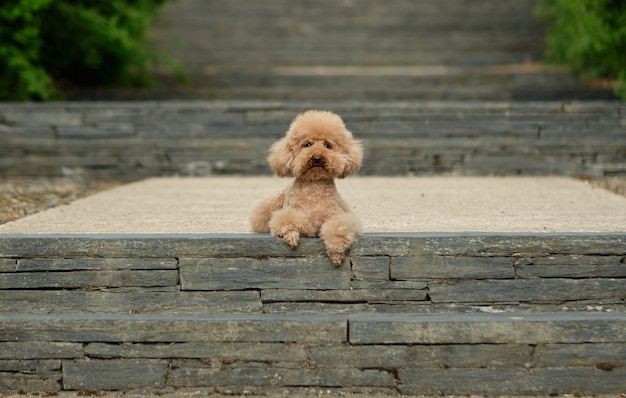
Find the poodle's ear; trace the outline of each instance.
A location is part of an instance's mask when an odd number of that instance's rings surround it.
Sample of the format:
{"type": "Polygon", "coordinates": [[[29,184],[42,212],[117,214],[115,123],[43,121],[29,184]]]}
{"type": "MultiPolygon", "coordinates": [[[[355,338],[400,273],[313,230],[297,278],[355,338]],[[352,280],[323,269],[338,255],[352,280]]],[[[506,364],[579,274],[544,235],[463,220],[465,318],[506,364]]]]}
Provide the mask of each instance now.
{"type": "Polygon", "coordinates": [[[339,177],[339,178],[343,178],[358,171],[361,167],[362,160],[363,154],[363,146],[361,141],[350,138],[348,145],[347,145],[345,153],[346,157],[346,164],[343,171],[339,177]]]}
{"type": "Polygon", "coordinates": [[[284,137],[272,145],[269,150],[270,153],[267,159],[270,166],[278,177],[293,177],[293,167],[295,159],[294,153],[290,147],[289,142],[287,137],[284,137]]]}

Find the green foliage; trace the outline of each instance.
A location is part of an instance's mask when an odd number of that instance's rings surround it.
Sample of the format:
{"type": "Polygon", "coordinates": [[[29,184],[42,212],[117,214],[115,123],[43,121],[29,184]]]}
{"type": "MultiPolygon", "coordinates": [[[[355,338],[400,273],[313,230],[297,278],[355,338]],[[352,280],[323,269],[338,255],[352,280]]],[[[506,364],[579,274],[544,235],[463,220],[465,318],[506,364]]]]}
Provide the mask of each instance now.
{"type": "Polygon", "coordinates": [[[548,24],[547,45],[547,59],[552,62],[568,64],[574,73],[586,79],[602,78],[617,79],[619,83],[615,89],[617,95],[626,101],[626,0],[543,0],[535,10],[537,17],[548,24]]]}
{"type": "Polygon", "coordinates": [[[49,6],[52,0],[5,0],[0,7],[0,99],[25,100],[33,97],[44,100],[49,100],[56,97],[51,78],[40,63],[40,50],[43,45],[41,34],[41,14],[44,9],[49,6]]]}
{"type": "Polygon", "coordinates": [[[165,0],[3,0],[0,6],[0,100],[50,100],[59,98],[58,86],[80,86],[146,85],[151,82],[147,69],[156,56],[143,46],[144,34],[151,20],[165,0]]]}

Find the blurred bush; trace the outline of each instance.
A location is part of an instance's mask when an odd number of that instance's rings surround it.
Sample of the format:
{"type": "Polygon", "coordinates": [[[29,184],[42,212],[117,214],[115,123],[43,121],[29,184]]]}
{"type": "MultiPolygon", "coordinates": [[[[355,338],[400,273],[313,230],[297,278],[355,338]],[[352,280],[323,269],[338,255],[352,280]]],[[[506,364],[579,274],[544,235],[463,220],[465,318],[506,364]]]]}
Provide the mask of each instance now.
{"type": "Polygon", "coordinates": [[[535,9],[536,16],[541,20],[547,23],[547,59],[551,62],[567,64],[575,74],[585,79],[607,78],[619,80],[614,90],[618,96],[626,101],[626,0],[542,0],[535,9]]]}
{"type": "Polygon", "coordinates": [[[86,86],[144,86],[151,82],[148,71],[150,64],[156,60],[156,54],[143,46],[143,39],[150,22],[162,4],[169,0],[1,0],[0,5],[0,100],[52,100],[61,98],[59,87],[86,86]]]}

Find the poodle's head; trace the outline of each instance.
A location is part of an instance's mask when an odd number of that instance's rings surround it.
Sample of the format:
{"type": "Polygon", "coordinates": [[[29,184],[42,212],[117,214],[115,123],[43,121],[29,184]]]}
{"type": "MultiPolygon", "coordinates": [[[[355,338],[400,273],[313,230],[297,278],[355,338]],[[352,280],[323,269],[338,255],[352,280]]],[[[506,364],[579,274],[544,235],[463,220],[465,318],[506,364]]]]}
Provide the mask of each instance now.
{"type": "Polygon", "coordinates": [[[279,177],[294,177],[312,180],[339,178],[343,178],[360,170],[363,153],[363,148],[361,142],[354,139],[352,133],[347,130],[341,118],[332,112],[324,111],[310,110],[299,115],[295,118],[285,136],[271,146],[268,161],[272,168],[279,177]]]}

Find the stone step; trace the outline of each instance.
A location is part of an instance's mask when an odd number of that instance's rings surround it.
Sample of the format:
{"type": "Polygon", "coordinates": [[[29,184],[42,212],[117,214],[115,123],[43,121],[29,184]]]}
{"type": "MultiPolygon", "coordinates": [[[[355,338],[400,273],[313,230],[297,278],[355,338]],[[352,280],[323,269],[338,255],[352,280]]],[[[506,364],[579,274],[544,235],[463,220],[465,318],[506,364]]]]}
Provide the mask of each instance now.
{"type": "Polygon", "coordinates": [[[543,28],[532,16],[535,0],[483,0],[466,3],[448,0],[435,3],[424,1],[396,1],[385,5],[373,0],[364,0],[340,2],[329,0],[318,1],[314,4],[295,3],[284,0],[251,4],[241,0],[227,3],[192,0],[182,0],[167,5],[151,30],[151,40],[159,49],[166,51],[190,69],[224,67],[248,70],[268,65],[415,65],[488,63],[491,59],[484,54],[499,54],[500,61],[540,60],[543,53],[543,28]]]}
{"type": "Polygon", "coordinates": [[[346,392],[374,392],[389,395],[424,394],[490,394],[535,395],[621,393],[625,387],[626,313],[619,313],[435,315],[306,315],[156,315],[11,315],[0,318],[3,335],[12,340],[0,342],[2,375],[0,386],[2,392],[37,390],[53,393],[63,390],[148,390],[153,392],[192,388],[212,392],[250,394],[282,394],[307,387],[346,392]]]}
{"type": "Polygon", "coordinates": [[[180,0],[166,4],[160,17],[152,25],[148,35],[149,43],[160,53],[167,54],[186,71],[188,83],[183,85],[165,64],[153,67],[159,88],[112,90],[75,89],[64,92],[69,100],[85,100],[223,99],[322,100],[605,100],[615,98],[607,82],[581,82],[562,67],[555,69],[544,65],[544,26],[533,17],[533,9],[538,0],[476,0],[471,2],[414,0],[383,3],[373,0],[340,1],[324,0],[309,4],[280,0],[252,3],[238,0],[231,2],[180,0]]]}
{"type": "Polygon", "coordinates": [[[166,88],[158,90],[87,90],[67,92],[70,99],[205,99],[350,100],[536,100],[613,99],[611,88],[582,83],[562,69],[545,72],[543,66],[545,28],[532,14],[538,0],[484,0],[465,2],[449,0],[434,2],[421,0],[381,3],[374,0],[339,1],[325,0],[309,4],[281,0],[251,4],[239,1],[226,3],[194,0],[182,0],[166,4],[160,18],[152,25],[149,36],[151,44],[160,51],[171,55],[187,72],[189,81],[187,87],[177,83],[167,68],[157,68],[158,79],[166,88]]]}
{"type": "MultiPolygon", "coordinates": [[[[527,66],[498,65],[493,68],[456,69],[444,66],[434,66],[421,68],[399,66],[385,67],[284,67],[255,72],[217,71],[198,72],[192,76],[188,86],[179,84],[166,74],[157,74],[159,85],[151,88],[111,89],[72,89],[65,92],[66,99],[75,101],[96,100],[255,100],[261,98],[266,100],[303,101],[314,99],[320,101],[368,101],[374,100],[405,101],[536,101],[585,100],[615,100],[615,95],[610,88],[597,84],[581,82],[566,70],[558,69],[544,71],[514,72],[527,66]],[[510,72],[498,71],[512,68],[510,72]]],[[[530,68],[541,68],[530,64],[530,68]]]]}
{"type": "Polygon", "coordinates": [[[625,233],[409,233],[367,234],[357,241],[344,265],[336,269],[328,262],[319,239],[304,239],[298,249],[291,250],[278,239],[263,235],[1,235],[0,243],[0,392],[131,390],[170,392],[192,388],[214,393],[283,394],[321,389],[339,392],[399,394],[503,394],[526,395],[619,393],[624,390],[626,339],[625,233]]]}
{"type": "Polygon", "coordinates": [[[603,233],[407,233],[367,234],[360,238],[342,267],[333,268],[319,239],[305,238],[297,250],[292,250],[280,240],[263,234],[83,235],[1,235],[0,311],[7,313],[91,312],[96,313],[226,313],[230,312],[289,313],[333,312],[350,313],[400,313],[508,311],[544,312],[565,309],[569,311],[586,310],[588,305],[598,306],[599,310],[623,310],[626,293],[625,232],[603,233]]]}
{"type": "Polygon", "coordinates": [[[27,104],[0,104],[0,174],[11,176],[50,176],[77,175],[134,179],[150,176],[176,175],[271,174],[265,159],[269,146],[284,133],[295,116],[302,111],[313,108],[331,110],[343,117],[349,129],[364,142],[365,154],[361,175],[430,175],[436,173],[451,173],[463,175],[531,175],[606,176],[626,173],[625,105],[618,102],[591,101],[579,102],[440,102],[408,101],[404,102],[340,101],[149,101],[142,102],[27,104]]]}

